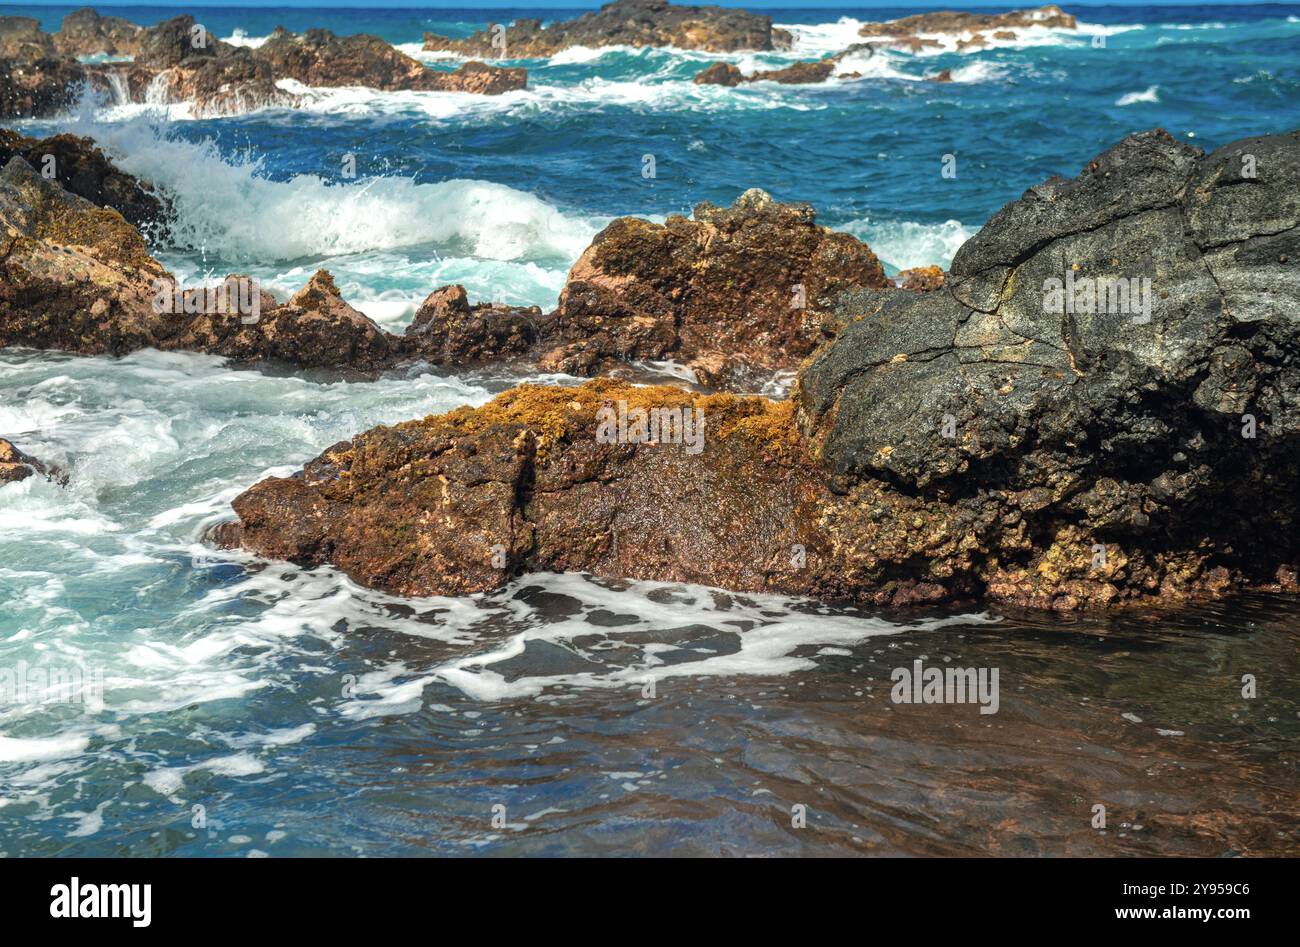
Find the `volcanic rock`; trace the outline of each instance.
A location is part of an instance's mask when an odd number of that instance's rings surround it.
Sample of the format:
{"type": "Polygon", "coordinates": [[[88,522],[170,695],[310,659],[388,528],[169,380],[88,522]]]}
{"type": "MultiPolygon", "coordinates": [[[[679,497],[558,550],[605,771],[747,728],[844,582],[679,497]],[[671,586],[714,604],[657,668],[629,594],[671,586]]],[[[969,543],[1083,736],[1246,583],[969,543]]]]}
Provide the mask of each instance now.
{"type": "Polygon", "coordinates": [[[91,8],[82,8],[64,17],[59,32],[54,35],[53,40],[59,54],[65,57],[75,57],[100,55],[136,57],[140,54],[147,36],[147,29],[121,18],[101,15],[91,8]]]}
{"type": "Polygon", "coordinates": [[[70,191],[98,206],[115,209],[128,221],[138,227],[156,222],[164,216],[164,205],[155,195],[135,178],[114,166],[91,139],[65,134],[56,135],[43,139],[28,138],[12,131],[0,129],[0,167],[17,154],[35,169],[51,166],[57,181],[70,191]]]}
{"type": "Polygon", "coordinates": [[[452,39],[432,33],[425,33],[424,48],[431,51],[445,51],[482,58],[546,58],[571,47],[599,48],[614,45],[641,47],[673,47],[713,52],[760,51],[789,48],[792,38],[788,32],[773,28],[771,18],[738,10],[707,6],[676,6],[664,0],[618,0],[572,20],[553,23],[544,27],[539,19],[521,18],[510,24],[493,25],[464,39],[452,39]]]}
{"type": "Polygon", "coordinates": [[[717,63],[698,73],[693,80],[696,84],[713,84],[733,87],[745,82],[772,81],[783,84],[812,84],[824,81],[834,73],[836,66],[835,62],[829,59],[814,62],[802,61],[777,70],[760,70],[746,77],[736,66],[726,63],[717,63]]]}
{"type": "Polygon", "coordinates": [[[678,359],[700,370],[709,386],[742,389],[781,370],[790,369],[835,331],[831,318],[836,298],[847,289],[888,285],[883,269],[870,248],[853,237],[816,225],[814,210],[804,205],[779,204],[757,189],[746,192],[728,209],[703,202],[694,209],[694,219],[672,214],[662,226],[635,218],[618,218],[602,231],[574,265],[546,333],[542,368],[588,376],[630,360],[678,359]]]}
{"type": "Polygon", "coordinates": [[[39,21],[34,18],[15,16],[0,16],[0,58],[24,62],[50,58],[56,55],[54,38],[41,30],[39,21]]]}
{"type": "Polygon", "coordinates": [[[0,335],[0,346],[24,345],[93,354],[121,354],[151,345],[166,327],[152,305],[154,282],[167,274],[149,255],[139,232],[114,209],[98,206],[38,174],[21,156],[13,156],[0,173],[0,335]]]}
{"type": "Polygon", "coordinates": [[[76,101],[81,87],[86,81],[85,71],[75,62],[52,58],[25,60],[0,58],[0,119],[30,118],[55,114],[68,110],[76,101]]]}
{"type": "Polygon", "coordinates": [[[340,37],[326,29],[312,29],[298,36],[278,27],[268,40],[254,52],[256,58],[267,63],[276,78],[292,78],[311,87],[364,86],[381,90],[426,90],[469,91],[494,94],[526,87],[527,72],[523,68],[504,69],[477,62],[468,63],[453,73],[432,70],[377,37],[364,34],[340,37]]]}
{"type": "Polygon", "coordinates": [[[913,291],[927,292],[942,288],[945,280],[945,274],[939,266],[926,266],[907,269],[899,272],[895,278],[900,288],[913,291]]]}
{"type": "MultiPolygon", "coordinates": [[[[960,250],[942,290],[859,289],[838,294],[840,333],[805,365],[791,401],[706,395],[599,380],[577,388],[520,387],[483,407],[372,430],[325,452],[296,477],[260,482],[233,502],[241,522],[221,527],[217,537],[263,555],[338,566],[358,581],[401,594],[446,594],[494,589],[520,571],[557,569],[899,605],[977,597],[1033,607],[1059,609],[1183,601],[1242,588],[1293,589],[1300,552],[1295,484],[1300,476],[1300,275],[1300,132],[1236,142],[1206,155],[1158,131],[1129,137],[1096,159],[1075,180],[1052,179],[1006,207],[960,250]],[[706,435],[696,451],[660,416],[656,432],[625,424],[639,411],[701,411],[706,435]],[[1128,296],[1081,291],[1133,280],[1128,296]],[[1057,306],[1061,284],[1073,285],[1068,312],[1057,306]]],[[[601,259],[597,242],[592,271],[612,291],[654,300],[641,275],[601,259]]],[[[645,223],[625,237],[652,258],[664,236],[645,223]]]]}
{"type": "Polygon", "coordinates": [[[437,289],[427,297],[417,312],[404,337],[406,351],[435,364],[465,365],[524,357],[540,340],[542,314],[539,307],[513,307],[499,304],[483,303],[471,306],[463,286],[455,285],[437,289]]]}
{"type": "MultiPolygon", "coordinates": [[[[259,311],[254,313],[225,302],[234,296],[215,297],[216,305],[203,304],[203,310],[186,319],[183,330],[163,341],[162,348],[217,354],[240,362],[274,361],[300,368],[338,368],[371,374],[392,362],[392,337],[342,299],[329,271],[321,270],[285,304],[278,304],[270,294],[260,290],[259,311]]],[[[227,278],[231,293],[242,292],[244,297],[251,297],[252,289],[236,285],[248,277],[232,276],[227,278]]]]}
{"type": "Polygon", "coordinates": [[[919,34],[956,34],[1035,27],[1054,29],[1077,29],[1077,19],[1054,5],[1047,5],[1037,8],[1025,9],[996,14],[986,14],[970,12],[940,11],[913,15],[889,21],[864,23],[859,31],[859,35],[871,37],[915,36],[919,34]]]}

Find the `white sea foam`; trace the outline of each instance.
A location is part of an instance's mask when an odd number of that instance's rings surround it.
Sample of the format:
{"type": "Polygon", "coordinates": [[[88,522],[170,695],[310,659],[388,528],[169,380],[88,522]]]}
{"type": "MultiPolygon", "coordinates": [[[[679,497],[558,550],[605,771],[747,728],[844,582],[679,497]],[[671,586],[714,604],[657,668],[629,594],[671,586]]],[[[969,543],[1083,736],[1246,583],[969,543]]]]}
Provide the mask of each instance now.
{"type": "Polygon", "coordinates": [[[89,742],[89,737],[77,735],[64,735],[46,738],[14,738],[0,736],[0,762],[41,762],[61,759],[83,753],[89,742]]]}
{"type": "Polygon", "coordinates": [[[793,35],[794,41],[790,51],[794,56],[806,58],[821,56],[844,50],[850,46],[865,41],[858,31],[865,21],[845,16],[833,23],[807,24],[774,24],[775,28],[785,29],[793,35]]]}
{"type": "Polygon", "coordinates": [[[1158,93],[1159,86],[1152,85],[1140,92],[1131,92],[1123,95],[1114,103],[1118,106],[1126,106],[1139,103],[1156,103],[1160,101],[1158,93]]]}
{"type": "Polygon", "coordinates": [[[257,48],[261,46],[270,39],[270,35],[264,36],[249,36],[247,32],[241,28],[236,28],[230,36],[223,38],[222,41],[230,45],[242,47],[257,48]]]}
{"type": "Polygon", "coordinates": [[[171,235],[176,246],[200,249],[229,261],[273,261],[435,245],[490,260],[574,260],[605,221],[566,213],[532,195],[501,184],[470,179],[423,183],[400,177],[360,177],[355,182],[338,183],[313,175],[299,175],[285,182],[262,177],[260,159],[222,155],[211,141],[192,142],[170,136],[154,124],[139,118],[131,122],[73,127],[94,137],[110,151],[123,169],[155,184],[170,194],[178,216],[171,235]]]}
{"type": "Polygon", "coordinates": [[[843,225],[838,228],[854,235],[867,242],[882,261],[897,269],[934,265],[947,269],[956,251],[977,231],[954,220],[936,224],[925,224],[911,221],[881,220],[862,218],[843,225]]]}

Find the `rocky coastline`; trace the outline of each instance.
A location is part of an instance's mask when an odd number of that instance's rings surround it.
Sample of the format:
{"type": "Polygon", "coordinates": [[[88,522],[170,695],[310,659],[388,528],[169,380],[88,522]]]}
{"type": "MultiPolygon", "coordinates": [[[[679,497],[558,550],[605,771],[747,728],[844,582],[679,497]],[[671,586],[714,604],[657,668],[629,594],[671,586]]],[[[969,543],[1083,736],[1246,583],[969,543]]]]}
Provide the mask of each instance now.
{"type": "Polygon", "coordinates": [[[959,251],[942,289],[918,292],[886,287],[844,291],[837,304],[842,328],[804,363],[790,400],[641,387],[603,378],[576,388],[521,386],[485,406],[369,431],[327,450],[294,477],[266,479],[233,501],[239,519],[214,530],[215,542],[305,564],[333,563],[364,584],[406,595],[457,594],[495,589],[522,571],[581,570],[604,576],[693,582],[740,591],[769,591],[895,606],[972,599],[1051,610],[1176,603],[1249,588],[1296,592],[1300,400],[1297,255],[1300,250],[1300,133],[1237,141],[1207,155],[1156,130],[1126,139],[1092,161],[1077,178],[1046,181],[1007,206],[959,251]],[[1052,279],[1150,279],[1155,303],[1146,311],[1052,310],[1043,297],[1052,279]],[[700,418],[699,450],[676,436],[700,418]]]}
{"type": "Polygon", "coordinates": [[[69,110],[88,87],[116,103],[185,103],[200,117],[235,115],[266,107],[295,107],[301,96],[280,86],[285,79],[310,87],[364,86],[383,91],[444,91],[495,95],[527,87],[527,70],[469,61],[453,71],[433,70],[377,37],[366,35],[338,36],[328,30],[313,29],[297,35],[279,28],[259,47],[234,46],[208,34],[191,15],[177,16],[149,28],[85,8],[68,15],[57,34],[45,34],[34,18],[0,16],[0,119],[45,117],[69,110]],[[119,58],[126,61],[86,62],[89,57],[119,58]]]}
{"type": "MultiPolygon", "coordinates": [[[[149,235],[168,224],[168,197],[118,169],[91,140],[63,134],[40,140],[0,130],[0,344],[115,357],[146,348],[214,354],[242,364],[333,370],[363,381],[393,369],[505,367],[594,379],[573,387],[521,385],[485,406],[374,429],[330,448],[292,477],[259,482],[232,503],[238,518],[213,529],[213,542],[308,565],[334,564],[361,583],[406,596],[490,591],[526,571],[576,571],[896,606],[975,599],[1053,611],[1173,603],[1249,589],[1300,592],[1296,481],[1300,474],[1300,275],[1300,132],[1245,139],[1206,154],[1157,129],[1123,139],[1071,178],[1049,178],[1007,205],[959,249],[948,272],[923,267],[888,277],[869,245],[818,224],[814,210],[749,189],[726,208],[706,203],[657,223],[627,216],[610,222],[572,266],[554,311],[471,300],[461,285],[434,287],[403,334],[389,333],[346,301],[324,269],[284,301],[234,273],[218,287],[181,288],[150,251],[149,235]],[[692,385],[648,387],[633,383],[638,365],[673,365],[692,385]]],[[[197,51],[188,17],[148,29],[81,10],[52,38],[30,21],[0,20],[0,58],[125,71],[133,88],[167,82],[198,103],[265,101],[280,79],[404,89],[447,80],[376,39],[278,31],[256,52],[219,43],[197,51]],[[68,58],[94,50],[135,59],[93,67],[68,58]]],[[[924,14],[867,33],[884,40],[1015,27],[1003,16],[924,14]]],[[[833,58],[749,76],[722,62],[696,81],[821,81],[835,70],[833,58]]],[[[51,473],[8,441],[0,442],[0,483],[51,473]]],[[[1045,7],[1017,24],[1071,28],[1073,19],[1045,7]]],[[[460,68],[489,86],[515,71],[470,62],[460,68]]]]}
{"type": "Polygon", "coordinates": [[[146,347],[209,353],[242,362],[274,361],[298,368],[328,368],[363,376],[412,361],[459,368],[497,362],[527,363],[541,370],[583,376],[618,370],[635,361],[680,360],[704,385],[723,390],[756,389],[778,372],[791,370],[836,329],[834,302],[844,291],[889,286],[880,262],[864,243],[818,225],[811,207],[777,203],[760,190],[746,192],[728,209],[701,203],[691,218],[673,214],[663,225],[621,217],[606,227],[574,265],[555,311],[470,301],[459,285],[434,288],[402,336],[387,332],[342,299],[329,273],[321,270],[292,299],[282,302],[236,273],[226,279],[227,291],[200,300],[203,290],[182,288],[175,301],[171,276],[149,253],[146,241],[123,213],[154,221],[165,213],[163,202],[135,180],[111,167],[89,140],[60,136],[42,141],[11,135],[0,142],[11,154],[0,175],[0,225],[10,251],[0,261],[0,343],[118,356],[146,347]],[[58,162],[68,181],[45,179],[28,161],[59,147],[78,159],[58,162]],[[257,313],[228,305],[241,291],[257,313]],[[100,174],[76,174],[84,164],[100,174]]]}

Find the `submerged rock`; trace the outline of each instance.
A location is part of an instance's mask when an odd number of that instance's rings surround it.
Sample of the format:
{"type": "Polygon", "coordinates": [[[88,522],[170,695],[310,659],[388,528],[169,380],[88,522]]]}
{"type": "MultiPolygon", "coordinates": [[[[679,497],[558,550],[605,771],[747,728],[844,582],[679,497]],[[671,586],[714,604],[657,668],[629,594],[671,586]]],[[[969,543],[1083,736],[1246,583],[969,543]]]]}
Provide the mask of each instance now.
{"type": "MultiPolygon", "coordinates": [[[[928,292],[864,289],[839,294],[841,332],[803,368],[792,401],[782,402],[595,381],[575,389],[520,387],[483,407],[372,430],[325,452],[296,477],[260,482],[233,502],[241,522],[222,526],[216,537],[264,555],[339,566],[360,582],[402,594],[461,593],[496,588],[518,571],[558,569],[900,605],[974,596],[1040,608],[1068,609],[1218,595],[1245,585],[1296,591],[1300,459],[1300,274],[1300,133],[1239,141],[1206,156],[1158,131],[1126,138],[1072,180],[1052,179],[1003,209],[959,251],[944,289],[928,292]],[[1057,307],[1067,283],[1072,302],[1057,307]]],[[[632,293],[645,306],[656,298],[637,276],[593,266],[609,293],[632,293]]],[[[636,246],[652,258],[660,237],[646,224],[636,246]]]]}
{"type": "Polygon", "coordinates": [[[618,0],[572,20],[543,25],[540,19],[523,18],[493,26],[460,40],[429,33],[424,34],[424,49],[432,51],[446,51],[483,58],[545,58],[572,47],[596,48],[614,45],[641,47],[673,47],[713,52],[762,51],[788,48],[792,39],[788,31],[773,29],[771,17],[712,6],[677,6],[662,0],[618,0]]]}

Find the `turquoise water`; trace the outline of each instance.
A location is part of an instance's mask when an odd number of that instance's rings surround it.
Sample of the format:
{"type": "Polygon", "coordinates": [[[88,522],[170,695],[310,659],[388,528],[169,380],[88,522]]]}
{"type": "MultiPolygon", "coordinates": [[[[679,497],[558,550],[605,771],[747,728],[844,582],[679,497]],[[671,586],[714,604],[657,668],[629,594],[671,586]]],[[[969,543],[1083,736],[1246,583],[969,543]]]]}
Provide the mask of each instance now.
{"type": "MultiPolygon", "coordinates": [[[[369,426],[482,402],[517,378],[409,373],[360,384],[241,370],[205,356],[143,352],[121,360],[0,351],[0,434],[68,472],[66,488],[33,479],[0,491],[0,667],[80,672],[78,700],[0,702],[0,853],[248,855],[482,853],[1224,853],[1295,850],[1298,617],[1292,607],[1266,600],[1160,618],[1079,620],[968,611],[899,616],[675,586],[535,576],[491,597],[406,602],[364,590],[331,570],[307,571],[204,548],[198,539],[241,489],[369,426]],[[888,671],[920,657],[1002,668],[1002,710],[986,719],[969,708],[892,706],[888,671]],[[1093,801],[1121,814],[1105,834],[1088,825],[1093,801]],[[1241,673],[1261,677],[1258,699],[1240,696],[1241,673]],[[996,830],[1009,798],[1017,801],[1017,828],[996,830]],[[791,827],[793,805],[808,806],[810,830],[791,827]],[[1231,811],[1215,832],[1194,816],[1231,811]]],[[[549,62],[529,61],[530,89],[500,97],[307,89],[307,108],[203,121],[169,110],[88,101],[73,115],[20,128],[93,134],[125,168],[167,189],[179,212],[175,229],[156,238],[157,256],[187,278],[248,271],[285,294],[326,265],[349,301],[396,329],[435,285],[461,281],[473,297],[552,306],[571,263],[610,217],[632,213],[658,218],[756,186],[816,206],[822,222],[865,238],[891,268],[948,262],[958,246],[1006,201],[1053,173],[1070,174],[1125,133],[1160,126],[1203,147],[1300,125],[1300,6],[1069,8],[1085,25],[970,54],[882,55],[857,66],[868,78],[806,87],[697,88],[690,77],[718,57],[763,69],[849,45],[859,22],[913,11],[768,11],[800,36],[793,53],[721,57],[671,50],[572,51],[549,62]],[[957,178],[940,177],[942,155],[957,155],[957,178]],[[340,175],[345,154],[357,155],[357,179],[340,175]],[[656,178],[641,176],[643,155],[656,156],[656,178]],[[950,68],[952,84],[921,81],[950,68]]],[[[483,25],[477,12],[126,8],[107,11],[145,23],[189,11],[217,35],[254,43],[277,25],[373,32],[416,53],[423,30],[462,35],[483,25]]],[[[65,8],[13,8],[56,28],[65,8]]]]}

